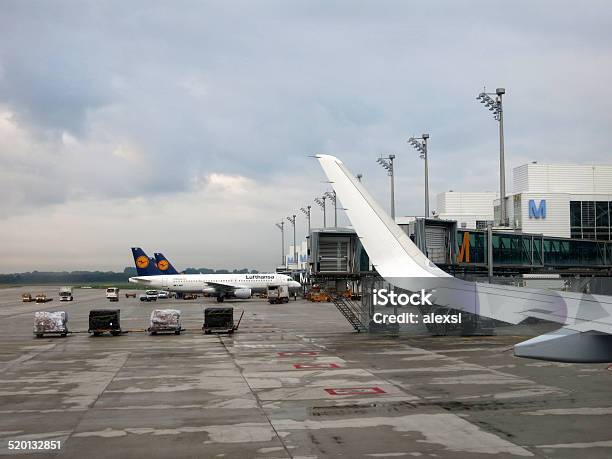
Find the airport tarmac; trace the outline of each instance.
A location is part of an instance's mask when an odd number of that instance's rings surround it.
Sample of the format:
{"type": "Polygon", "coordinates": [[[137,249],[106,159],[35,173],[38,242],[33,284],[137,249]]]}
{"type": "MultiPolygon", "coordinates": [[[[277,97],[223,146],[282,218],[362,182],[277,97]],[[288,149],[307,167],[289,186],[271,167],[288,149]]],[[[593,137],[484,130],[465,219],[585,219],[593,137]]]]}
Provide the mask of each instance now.
{"type": "Polygon", "coordinates": [[[0,455],[75,458],[334,458],[432,457],[441,458],[515,457],[612,458],[612,373],[606,364],[588,365],[555,363],[514,358],[510,347],[527,336],[459,337],[402,336],[356,333],[331,303],[311,303],[301,300],[281,305],[269,305],[265,300],[235,301],[223,304],[246,312],[239,330],[234,336],[202,335],[203,305],[218,305],[212,301],[161,300],[152,304],[122,297],[119,303],[108,303],[102,290],[75,289],[75,302],[58,302],[57,288],[0,288],[0,455]],[[39,310],[67,310],[70,330],[85,332],[90,308],[121,308],[121,327],[131,331],[121,336],[90,337],[87,333],[75,333],[69,337],[35,339],[32,334],[33,312],[39,310]],[[150,311],[156,308],[180,308],[186,330],[182,335],[151,336],[140,331],[148,326],[150,311]],[[8,440],[61,440],[60,451],[40,452],[8,450],[8,440]],[[45,291],[55,299],[44,305],[19,301],[22,291],[45,291]]]}

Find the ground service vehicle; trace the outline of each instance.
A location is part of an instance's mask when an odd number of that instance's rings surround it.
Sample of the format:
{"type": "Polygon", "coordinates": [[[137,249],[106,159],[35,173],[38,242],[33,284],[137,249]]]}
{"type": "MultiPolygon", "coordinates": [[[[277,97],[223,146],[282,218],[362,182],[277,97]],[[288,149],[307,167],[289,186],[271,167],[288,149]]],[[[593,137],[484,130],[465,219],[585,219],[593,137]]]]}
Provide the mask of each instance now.
{"type": "Polygon", "coordinates": [[[46,294],[42,293],[36,295],[36,300],[35,298],[36,303],[45,303],[53,300],[51,299],[53,298],[47,298],[46,294]]]}
{"type": "Polygon", "coordinates": [[[72,288],[67,286],[65,287],[61,287],[60,289],[59,296],[60,296],[59,300],[62,301],[73,301],[73,297],[72,288]]]}
{"type": "Polygon", "coordinates": [[[169,292],[165,291],[159,291],[157,295],[157,298],[160,299],[166,299],[170,298],[170,296],[169,292]]]}
{"type": "Polygon", "coordinates": [[[115,302],[119,301],[119,288],[114,287],[110,287],[106,289],[106,298],[110,300],[108,301],[115,302]]]}
{"type": "Polygon", "coordinates": [[[146,289],[145,294],[141,294],[139,298],[141,302],[142,301],[146,301],[148,302],[152,301],[156,301],[158,297],[158,291],[156,290],[147,290],[146,289]]]}
{"type": "Polygon", "coordinates": [[[30,293],[25,293],[23,294],[22,295],[22,302],[30,302],[34,301],[34,299],[30,293]]]}
{"type": "Polygon", "coordinates": [[[289,301],[289,290],[287,285],[270,285],[267,289],[267,295],[269,304],[273,304],[288,303],[289,301]]]}
{"type": "Polygon", "coordinates": [[[125,297],[128,298],[136,298],[136,293],[134,292],[126,292],[125,297]]]}

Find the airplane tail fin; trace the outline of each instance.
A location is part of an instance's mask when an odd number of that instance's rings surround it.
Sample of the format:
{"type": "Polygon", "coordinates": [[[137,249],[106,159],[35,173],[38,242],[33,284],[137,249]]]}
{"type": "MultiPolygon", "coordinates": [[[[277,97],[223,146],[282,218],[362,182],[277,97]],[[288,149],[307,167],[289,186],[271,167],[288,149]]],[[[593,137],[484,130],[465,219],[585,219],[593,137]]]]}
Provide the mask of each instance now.
{"type": "Polygon", "coordinates": [[[162,274],[160,270],[156,267],[155,259],[149,258],[147,254],[139,247],[132,247],[132,252],[137,272],[139,276],[149,276],[162,274]]]}
{"type": "Polygon", "coordinates": [[[164,274],[174,275],[179,273],[165,256],[161,253],[155,253],[154,255],[156,260],[157,268],[164,274]]]}

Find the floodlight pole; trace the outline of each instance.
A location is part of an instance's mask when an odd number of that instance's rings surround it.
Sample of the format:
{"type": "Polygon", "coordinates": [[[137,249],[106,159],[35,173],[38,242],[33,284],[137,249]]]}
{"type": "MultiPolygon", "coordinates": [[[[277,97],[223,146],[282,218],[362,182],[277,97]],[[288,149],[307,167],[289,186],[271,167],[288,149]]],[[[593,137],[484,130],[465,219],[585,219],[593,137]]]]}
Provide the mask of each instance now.
{"type": "Polygon", "coordinates": [[[302,207],[301,210],[305,215],[306,215],[308,223],[308,236],[310,235],[311,231],[311,206],[307,204],[306,208],[302,207]]]}
{"type": "Polygon", "coordinates": [[[337,228],[337,200],[336,193],[337,192],[334,191],[330,192],[325,192],[325,196],[327,196],[333,202],[334,206],[334,227],[337,228]]]}
{"type": "Polygon", "coordinates": [[[287,217],[287,219],[293,226],[293,236],[294,262],[296,265],[296,269],[298,269],[297,251],[296,242],[296,224],[295,226],[296,220],[296,216],[295,214],[291,215],[293,216],[287,217]]]}
{"type": "Polygon", "coordinates": [[[323,228],[326,228],[326,204],[325,202],[326,198],[325,194],[320,198],[315,198],[314,201],[316,203],[322,208],[323,214],[323,228]]]}
{"type": "Polygon", "coordinates": [[[381,157],[376,160],[383,168],[387,170],[389,177],[390,175],[391,195],[391,217],[395,222],[395,210],[394,187],[394,163],[395,155],[391,154],[387,157],[381,157]]]}
{"type": "Polygon", "coordinates": [[[425,185],[424,183],[425,189],[425,218],[429,218],[429,194],[428,171],[428,142],[429,134],[422,134],[424,153],[423,151],[425,174],[425,185]]]}
{"type": "Polygon", "coordinates": [[[412,136],[408,141],[420,154],[420,158],[424,160],[424,187],[425,191],[424,193],[425,201],[424,210],[425,218],[429,217],[429,191],[428,168],[428,144],[429,134],[425,133],[420,137],[416,138],[412,136]]]}
{"type": "Polygon", "coordinates": [[[495,93],[487,93],[483,91],[478,95],[477,100],[484,104],[494,115],[494,119],[499,122],[500,161],[500,226],[507,226],[508,224],[507,217],[505,179],[505,162],[504,141],[503,118],[503,104],[502,97],[505,93],[505,88],[497,88],[495,93]],[[496,96],[495,100],[490,96],[496,96]]]}
{"type": "Polygon", "coordinates": [[[502,226],[507,226],[507,213],[505,196],[506,198],[505,175],[505,157],[504,140],[502,96],[505,92],[505,88],[497,88],[496,91],[499,103],[499,131],[500,153],[500,211],[501,217],[500,217],[502,226]]]}
{"type": "Polygon", "coordinates": [[[281,231],[281,250],[282,266],[285,266],[285,252],[284,246],[285,248],[284,235],[284,221],[279,222],[281,223],[276,223],[276,225],[281,231]]]}

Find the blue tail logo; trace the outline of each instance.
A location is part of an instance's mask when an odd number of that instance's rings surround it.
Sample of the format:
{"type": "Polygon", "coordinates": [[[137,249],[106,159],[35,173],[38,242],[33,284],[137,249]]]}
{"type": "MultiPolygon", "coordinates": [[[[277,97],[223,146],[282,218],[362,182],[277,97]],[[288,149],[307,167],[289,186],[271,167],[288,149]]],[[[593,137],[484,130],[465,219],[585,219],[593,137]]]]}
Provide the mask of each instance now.
{"type": "Polygon", "coordinates": [[[175,274],[179,274],[178,272],[169,261],[162,253],[155,253],[155,258],[158,269],[164,274],[174,275],[175,274]]]}
{"type": "Polygon", "coordinates": [[[137,272],[139,276],[147,276],[158,275],[163,274],[158,268],[154,259],[149,257],[140,247],[132,247],[132,252],[137,272]]]}

